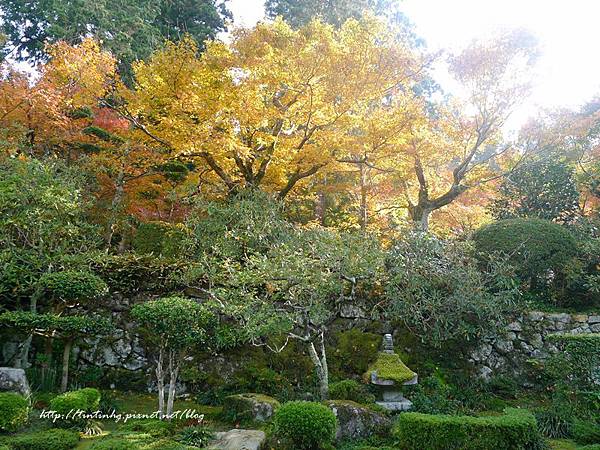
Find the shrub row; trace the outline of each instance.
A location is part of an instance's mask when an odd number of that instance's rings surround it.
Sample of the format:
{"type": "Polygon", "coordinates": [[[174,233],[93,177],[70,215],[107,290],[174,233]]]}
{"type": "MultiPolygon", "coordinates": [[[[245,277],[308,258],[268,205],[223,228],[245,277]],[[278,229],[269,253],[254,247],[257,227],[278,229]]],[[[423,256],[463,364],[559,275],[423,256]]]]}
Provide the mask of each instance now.
{"type": "Polygon", "coordinates": [[[437,450],[460,450],[464,449],[477,450],[512,450],[541,448],[541,439],[534,416],[527,411],[515,409],[507,409],[503,415],[482,417],[438,415],[432,415],[417,413],[407,413],[401,414],[394,428],[393,433],[401,448],[408,450],[418,450],[422,449],[437,450]]]}
{"type": "Polygon", "coordinates": [[[7,440],[6,442],[11,450],[69,450],[75,447],[79,440],[79,434],[73,431],[58,429],[52,429],[50,430],[37,432],[14,437],[7,440]]]}

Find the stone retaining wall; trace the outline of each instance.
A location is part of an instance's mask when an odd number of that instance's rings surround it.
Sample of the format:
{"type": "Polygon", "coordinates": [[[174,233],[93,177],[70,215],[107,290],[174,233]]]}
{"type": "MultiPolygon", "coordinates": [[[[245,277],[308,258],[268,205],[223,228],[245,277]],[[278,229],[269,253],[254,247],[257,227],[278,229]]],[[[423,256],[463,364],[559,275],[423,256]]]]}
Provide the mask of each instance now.
{"type": "Polygon", "coordinates": [[[485,378],[500,374],[508,374],[516,376],[520,376],[524,374],[528,365],[528,361],[533,359],[544,360],[553,353],[557,353],[557,348],[547,340],[548,335],[559,333],[581,334],[586,333],[600,333],[600,313],[584,314],[550,313],[535,311],[531,311],[511,322],[508,326],[504,335],[486,339],[471,355],[470,360],[476,367],[480,375],[485,378]]]}

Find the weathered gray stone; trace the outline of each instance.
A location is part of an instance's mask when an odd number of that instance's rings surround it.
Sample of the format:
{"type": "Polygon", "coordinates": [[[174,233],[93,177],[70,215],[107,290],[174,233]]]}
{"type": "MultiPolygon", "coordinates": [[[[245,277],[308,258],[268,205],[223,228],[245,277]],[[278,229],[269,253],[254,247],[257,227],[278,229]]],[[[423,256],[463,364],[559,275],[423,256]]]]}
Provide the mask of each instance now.
{"type": "Polygon", "coordinates": [[[584,314],[576,314],[572,316],[573,323],[574,322],[583,323],[587,322],[588,318],[588,316],[584,314]]]}
{"type": "Polygon", "coordinates": [[[511,352],[514,350],[514,346],[512,340],[499,340],[494,344],[494,348],[499,352],[503,354],[506,354],[511,352]]]}
{"type": "Polygon", "coordinates": [[[513,322],[512,322],[507,325],[507,329],[514,332],[519,332],[523,330],[521,322],[515,321],[513,322]]]}
{"type": "Polygon", "coordinates": [[[600,323],[594,323],[596,324],[591,324],[589,327],[591,332],[596,333],[600,333],[600,323]]]}
{"type": "Polygon", "coordinates": [[[531,321],[537,322],[543,320],[544,318],[544,314],[543,312],[535,311],[530,311],[528,314],[528,319],[531,321]]]}
{"type": "Polygon", "coordinates": [[[588,318],[588,323],[591,324],[596,324],[600,323],[600,315],[590,315],[588,318]]]}
{"type": "Polygon", "coordinates": [[[23,369],[0,367],[0,391],[5,392],[16,392],[28,398],[31,394],[30,387],[23,369]]]}
{"type": "Polygon", "coordinates": [[[341,400],[332,400],[324,403],[333,411],[337,418],[338,424],[336,432],[336,440],[347,439],[355,439],[364,438],[384,431],[390,428],[391,424],[391,420],[382,414],[378,413],[363,405],[351,401],[341,400]]]}
{"type": "Polygon", "coordinates": [[[556,322],[568,323],[571,322],[571,315],[566,313],[554,313],[548,315],[548,318],[556,322]]]}
{"type": "Polygon", "coordinates": [[[266,437],[265,432],[257,430],[234,429],[226,432],[219,432],[215,434],[215,440],[206,448],[216,450],[259,450],[265,441],[266,437]]]}

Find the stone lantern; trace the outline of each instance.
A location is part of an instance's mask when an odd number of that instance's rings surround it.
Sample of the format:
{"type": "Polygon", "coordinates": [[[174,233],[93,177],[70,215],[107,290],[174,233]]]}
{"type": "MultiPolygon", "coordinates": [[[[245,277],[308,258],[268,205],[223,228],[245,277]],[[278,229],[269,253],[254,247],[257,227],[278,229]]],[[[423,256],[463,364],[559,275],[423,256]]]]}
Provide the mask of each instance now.
{"type": "Polygon", "coordinates": [[[412,385],[417,384],[418,380],[417,374],[407,367],[401,360],[399,355],[394,352],[393,343],[393,339],[391,334],[385,334],[383,338],[383,343],[382,350],[379,352],[376,360],[369,368],[366,375],[371,384],[379,386],[382,392],[383,401],[377,401],[378,404],[386,409],[394,411],[404,411],[409,410],[412,406],[412,402],[404,397],[399,386],[404,385],[412,385]]]}

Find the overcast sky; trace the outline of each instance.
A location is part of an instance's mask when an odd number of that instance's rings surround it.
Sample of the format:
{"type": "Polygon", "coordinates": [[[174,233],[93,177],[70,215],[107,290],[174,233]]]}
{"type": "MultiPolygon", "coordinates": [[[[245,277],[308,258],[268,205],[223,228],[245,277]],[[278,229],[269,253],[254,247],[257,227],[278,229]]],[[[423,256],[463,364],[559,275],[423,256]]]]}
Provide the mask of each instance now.
{"type": "MultiPolygon", "coordinates": [[[[526,27],[537,36],[542,48],[542,55],[538,63],[538,76],[533,94],[526,104],[515,113],[512,123],[515,128],[539,108],[576,107],[600,93],[600,58],[597,53],[600,42],[600,0],[594,0],[434,0],[403,0],[400,7],[415,26],[418,34],[426,40],[429,48],[433,50],[443,48],[451,50],[461,48],[474,38],[484,36],[499,28],[508,27],[526,27]]],[[[234,15],[235,25],[251,26],[264,17],[263,0],[230,0],[229,5],[234,15]]],[[[452,88],[443,78],[440,82],[447,90],[452,88]]]]}

